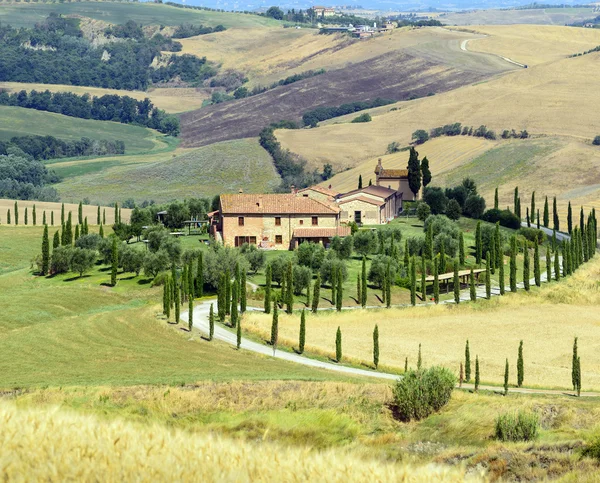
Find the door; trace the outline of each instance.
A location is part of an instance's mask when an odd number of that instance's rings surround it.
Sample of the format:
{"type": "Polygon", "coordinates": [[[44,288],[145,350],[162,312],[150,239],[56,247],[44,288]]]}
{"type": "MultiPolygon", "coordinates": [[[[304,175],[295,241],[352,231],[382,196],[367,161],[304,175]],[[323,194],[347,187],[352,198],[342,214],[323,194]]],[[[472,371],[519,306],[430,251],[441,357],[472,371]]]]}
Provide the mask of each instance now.
{"type": "Polygon", "coordinates": [[[360,225],[362,220],[361,217],[361,211],[355,211],[354,214],[354,221],[358,224],[360,225]]]}

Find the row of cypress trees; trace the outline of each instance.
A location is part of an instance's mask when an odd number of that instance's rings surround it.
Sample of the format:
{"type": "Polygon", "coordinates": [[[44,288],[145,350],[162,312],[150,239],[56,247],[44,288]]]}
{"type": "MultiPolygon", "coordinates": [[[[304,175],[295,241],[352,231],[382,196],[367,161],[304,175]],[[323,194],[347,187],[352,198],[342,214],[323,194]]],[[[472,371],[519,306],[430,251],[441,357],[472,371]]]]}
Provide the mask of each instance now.
{"type": "MultiPolygon", "coordinates": [[[[12,224],[13,220],[15,225],[19,225],[20,219],[20,213],[18,201],[15,201],[13,210],[11,216],[11,209],[7,210],[6,220],[7,224],[12,224]]],[[[97,216],[96,225],[106,225],[106,210],[104,209],[101,217],[100,205],[97,208],[97,216]]],[[[78,206],[78,224],[80,225],[87,224],[87,217],[83,217],[83,205],[81,201],[78,206]]],[[[31,219],[33,227],[37,225],[37,214],[36,205],[34,204],[31,211],[31,219]]],[[[116,222],[121,223],[121,209],[119,208],[117,203],[115,203],[115,218],[116,222]]],[[[25,207],[24,212],[24,225],[29,225],[29,214],[28,207],[25,207]]],[[[65,207],[63,202],[61,205],[61,225],[65,223],[65,207]]],[[[50,211],[49,224],[50,226],[54,226],[55,222],[54,217],[54,211],[50,211]]],[[[48,224],[48,221],[45,209],[43,212],[42,224],[44,225],[48,224]]]]}

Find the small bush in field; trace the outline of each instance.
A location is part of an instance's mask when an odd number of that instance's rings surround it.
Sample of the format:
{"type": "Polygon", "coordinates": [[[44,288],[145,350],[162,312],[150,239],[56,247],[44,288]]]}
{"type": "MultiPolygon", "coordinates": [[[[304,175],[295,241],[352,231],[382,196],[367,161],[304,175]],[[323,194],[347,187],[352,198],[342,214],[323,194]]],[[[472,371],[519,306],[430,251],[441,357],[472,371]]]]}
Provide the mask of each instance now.
{"type": "Polygon", "coordinates": [[[495,428],[495,438],[501,441],[530,441],[536,438],[538,434],[539,424],[539,418],[535,413],[528,411],[519,411],[516,413],[507,413],[497,416],[495,428]]]}
{"type": "Polygon", "coordinates": [[[407,421],[414,420],[420,420],[439,410],[446,405],[449,401],[457,379],[450,370],[440,367],[431,367],[433,368],[407,372],[396,384],[393,390],[394,401],[400,419],[407,421]]]}

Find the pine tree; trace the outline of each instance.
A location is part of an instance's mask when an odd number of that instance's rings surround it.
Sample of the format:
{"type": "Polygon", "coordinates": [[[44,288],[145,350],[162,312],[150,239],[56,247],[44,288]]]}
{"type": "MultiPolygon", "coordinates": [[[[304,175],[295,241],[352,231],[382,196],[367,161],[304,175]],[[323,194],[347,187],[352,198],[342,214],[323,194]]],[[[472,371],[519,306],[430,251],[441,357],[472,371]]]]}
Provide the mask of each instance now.
{"type": "Polygon", "coordinates": [[[416,263],[415,258],[413,255],[410,266],[411,282],[411,303],[414,307],[416,304],[416,292],[417,284],[416,280],[417,276],[416,269],[416,263]]]}
{"type": "Polygon", "coordinates": [[[534,217],[536,212],[535,195],[535,191],[533,191],[531,197],[531,207],[530,211],[531,221],[533,224],[534,217]]]}
{"type": "Polygon", "coordinates": [[[270,341],[273,348],[273,355],[275,355],[276,348],[278,340],[278,305],[276,299],[273,304],[272,321],[271,333],[271,337],[270,341]]]}
{"type": "Polygon", "coordinates": [[[560,269],[559,260],[559,255],[557,250],[554,254],[554,276],[556,281],[560,281],[560,273],[561,273],[560,269]]]}
{"type": "Polygon", "coordinates": [[[525,241],[524,252],[524,256],[523,277],[523,281],[525,290],[529,292],[530,286],[530,263],[529,250],[526,242],[525,241]]]}
{"type": "Polygon", "coordinates": [[[19,216],[18,203],[19,202],[15,201],[14,206],[14,215],[15,225],[18,225],[19,223],[19,216]]]}
{"type": "Polygon", "coordinates": [[[193,300],[194,302],[193,295],[188,296],[188,331],[192,333],[193,323],[193,315],[194,307],[193,300]]]}
{"type": "Polygon", "coordinates": [[[573,229],[573,220],[571,203],[569,200],[568,205],[568,212],[567,219],[568,229],[568,233],[571,234],[573,229]]]}
{"type": "Polygon", "coordinates": [[[575,337],[573,346],[572,365],[572,381],[573,389],[575,390],[577,389],[578,381],[577,375],[578,357],[578,339],[579,338],[575,337]]]}
{"type": "Polygon", "coordinates": [[[456,259],[454,262],[454,274],[453,281],[454,299],[456,304],[460,304],[460,282],[458,272],[459,274],[459,267],[458,262],[456,259]]]}
{"type": "Polygon", "coordinates": [[[241,346],[242,338],[242,332],[241,323],[241,319],[240,319],[237,324],[236,335],[236,348],[239,350],[241,346]]]}
{"type": "Polygon", "coordinates": [[[301,313],[300,327],[299,334],[299,351],[298,349],[299,354],[303,354],[305,346],[306,328],[306,316],[304,308],[301,313]]]}
{"type": "Polygon", "coordinates": [[[470,348],[468,339],[467,338],[465,349],[465,371],[466,381],[470,383],[471,377],[471,365],[470,352],[470,348]]]}
{"type": "Polygon", "coordinates": [[[459,262],[460,266],[464,266],[466,261],[465,251],[464,240],[464,236],[462,231],[461,230],[459,237],[459,262]]]}
{"type": "Polygon", "coordinates": [[[59,233],[60,232],[56,231],[53,238],[53,250],[59,246],[60,246],[60,238],[59,233]]]}
{"type": "Polygon", "coordinates": [[[54,226],[54,211],[51,211],[50,214],[50,222],[51,226],[54,226]]]}
{"type": "Polygon", "coordinates": [[[361,278],[361,305],[363,308],[366,307],[367,301],[367,276],[366,263],[366,259],[363,255],[362,265],[361,278]]]}
{"type": "Polygon", "coordinates": [[[379,357],[379,332],[378,327],[376,324],[373,333],[373,360],[374,366],[376,370],[378,369],[379,357]]]}
{"type": "Polygon", "coordinates": [[[115,287],[117,282],[118,260],[118,253],[117,238],[113,236],[112,245],[112,254],[111,258],[112,262],[111,277],[111,286],[115,287]]]}
{"type": "Polygon", "coordinates": [[[294,299],[293,290],[294,286],[293,277],[293,266],[291,261],[290,261],[287,268],[286,287],[286,295],[287,313],[291,315],[293,311],[294,299]]]}
{"type": "Polygon", "coordinates": [[[247,303],[246,280],[246,271],[242,269],[240,284],[239,288],[240,294],[240,311],[242,314],[246,312],[247,307],[247,303]]]}
{"type": "Polygon", "coordinates": [[[41,275],[44,276],[49,273],[50,253],[48,227],[46,224],[44,228],[42,243],[42,258],[41,275]]]}
{"type": "Polygon", "coordinates": [[[434,282],[433,284],[434,300],[437,305],[439,302],[439,281],[438,266],[438,262],[437,258],[438,257],[434,258],[434,282]]]}
{"type": "Polygon", "coordinates": [[[341,311],[342,307],[343,297],[343,278],[342,269],[340,268],[338,272],[337,280],[336,299],[336,309],[337,311],[341,311]]]}
{"type": "Polygon", "coordinates": [[[559,216],[557,208],[557,201],[555,196],[553,199],[553,215],[554,229],[558,232],[560,231],[559,218],[559,216]]]}
{"type": "Polygon", "coordinates": [[[214,334],[214,310],[213,303],[211,303],[209,313],[209,340],[212,341],[214,334]]]}
{"type": "Polygon", "coordinates": [[[312,305],[311,309],[313,313],[316,313],[318,309],[320,298],[320,290],[321,280],[320,273],[318,273],[317,276],[314,286],[314,289],[312,301],[312,305]]]}
{"type": "Polygon", "coordinates": [[[358,188],[359,190],[363,188],[363,184],[362,175],[359,175],[358,184],[358,188]]]}
{"type": "Polygon", "coordinates": [[[514,199],[513,204],[514,202],[514,210],[513,210],[516,215],[519,216],[519,206],[518,208],[519,200],[519,196],[518,187],[515,187],[514,192],[514,199]]]}
{"type": "Polygon", "coordinates": [[[517,369],[517,383],[518,387],[521,387],[524,379],[524,370],[523,347],[523,342],[521,339],[519,346],[518,352],[517,369]]]}
{"type": "Polygon", "coordinates": [[[61,206],[61,225],[65,223],[65,210],[64,203],[62,203],[61,206]]]}
{"type": "Polygon", "coordinates": [[[95,224],[100,225],[101,223],[101,216],[100,207],[98,204],[97,209],[97,223],[95,224]]]}
{"type": "Polygon", "coordinates": [[[425,259],[422,255],[421,260],[421,285],[420,285],[422,301],[425,302],[426,300],[426,266],[425,259]]]}
{"type": "Polygon", "coordinates": [[[82,203],[80,200],[78,207],[78,223],[79,225],[83,224],[83,212],[82,203]]]}
{"type": "Polygon", "coordinates": [[[543,223],[544,227],[548,228],[549,226],[549,211],[548,198],[546,195],[545,200],[543,214],[543,223]]]}
{"type": "Polygon", "coordinates": [[[490,257],[490,253],[489,250],[486,254],[486,264],[485,279],[486,295],[486,299],[490,299],[491,297],[491,282],[490,257]]]}
{"type": "Polygon", "coordinates": [[[541,271],[540,264],[539,245],[537,241],[538,240],[536,240],[534,248],[534,277],[536,286],[540,287],[541,285],[541,271]]]}
{"type": "Polygon", "coordinates": [[[481,223],[482,222],[478,221],[476,227],[476,236],[475,234],[476,242],[476,263],[477,265],[481,265],[482,259],[482,236],[481,223]]]}
{"type": "Polygon", "coordinates": [[[420,371],[422,367],[422,360],[421,347],[421,343],[419,343],[418,353],[417,366],[417,370],[419,370],[420,371]]]}
{"type": "MultiPolygon", "coordinates": [[[[33,226],[36,226],[37,224],[36,206],[34,203],[32,210],[32,218],[33,226]]],[[[45,225],[45,222],[44,223],[45,225]]]]}
{"type": "Polygon", "coordinates": [[[238,299],[239,287],[238,280],[234,280],[232,287],[232,292],[231,307],[230,311],[231,317],[230,316],[231,327],[233,328],[237,327],[239,319],[238,305],[239,301],[238,299]]]}
{"type": "Polygon", "coordinates": [[[504,377],[504,395],[506,396],[508,393],[509,372],[509,366],[508,359],[506,359],[504,377]]]}
{"type": "Polygon", "coordinates": [[[476,290],[474,274],[473,267],[471,267],[470,272],[469,284],[470,286],[470,300],[474,302],[475,300],[476,302],[476,290]]]}
{"type": "Polygon", "coordinates": [[[336,347],[336,362],[341,362],[342,358],[342,336],[340,327],[338,325],[338,328],[336,334],[336,339],[335,343],[336,347]]]}
{"type": "Polygon", "coordinates": [[[474,391],[476,392],[478,391],[480,383],[480,366],[479,362],[478,355],[476,355],[475,368],[475,372],[474,391]]]}
{"type": "Polygon", "coordinates": [[[498,191],[498,187],[495,188],[494,201],[494,209],[497,210],[498,210],[499,206],[499,200],[498,191]]]}

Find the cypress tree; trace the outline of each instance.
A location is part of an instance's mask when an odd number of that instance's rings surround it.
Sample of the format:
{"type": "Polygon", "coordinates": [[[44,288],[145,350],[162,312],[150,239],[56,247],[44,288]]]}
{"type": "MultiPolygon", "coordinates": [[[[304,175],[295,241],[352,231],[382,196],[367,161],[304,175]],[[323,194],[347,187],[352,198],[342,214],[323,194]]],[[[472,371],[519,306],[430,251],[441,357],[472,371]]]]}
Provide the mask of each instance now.
{"type": "Polygon", "coordinates": [[[264,310],[266,314],[269,314],[271,309],[271,303],[272,281],[272,269],[269,263],[266,268],[265,276],[266,278],[265,287],[264,310]]]}
{"type": "Polygon", "coordinates": [[[88,224],[87,217],[85,217],[83,226],[84,234],[87,235],[89,234],[89,229],[88,224]]]}
{"type": "Polygon", "coordinates": [[[224,273],[220,276],[220,281],[218,287],[218,303],[217,307],[219,320],[222,324],[225,320],[226,314],[226,308],[225,310],[226,303],[225,292],[226,278],[226,274],[224,273]]]}
{"type": "MultiPolygon", "coordinates": [[[[583,231],[584,225],[584,215],[583,206],[581,206],[580,210],[580,214],[579,225],[581,230],[583,231]]],[[[570,202],[569,203],[570,205],[570,202]]]]}
{"type": "MultiPolygon", "coordinates": [[[[494,234],[491,240],[490,247],[489,246],[490,249],[487,255],[489,257],[489,261],[491,274],[495,274],[496,256],[496,234],[494,231],[494,234]]],[[[487,256],[486,258],[486,264],[487,262],[487,256]]]]}
{"type": "Polygon", "coordinates": [[[188,296],[188,331],[191,332],[193,327],[193,312],[194,308],[193,299],[193,295],[188,296]]]}
{"type": "Polygon", "coordinates": [[[578,357],[577,360],[577,366],[576,370],[577,374],[577,384],[576,389],[577,393],[577,397],[580,397],[581,391],[581,368],[580,357],[578,357]]]}
{"type": "Polygon", "coordinates": [[[481,223],[482,222],[478,221],[476,227],[476,236],[475,234],[476,242],[476,263],[477,265],[481,265],[482,257],[482,238],[481,223]]]}
{"type": "Polygon", "coordinates": [[[421,287],[420,285],[421,291],[422,301],[425,302],[426,300],[426,266],[425,259],[422,255],[421,260],[421,287]]]}
{"type": "Polygon", "coordinates": [[[554,276],[556,281],[560,281],[560,274],[559,255],[557,250],[554,254],[554,276]]]}
{"type": "MultiPolygon", "coordinates": [[[[32,218],[33,226],[36,226],[37,224],[36,206],[34,203],[32,210],[32,218]]],[[[45,220],[44,223],[45,225],[45,220]]],[[[45,216],[44,217],[45,219],[45,216]]]]}
{"type": "Polygon", "coordinates": [[[287,313],[292,315],[294,302],[293,287],[294,287],[293,282],[293,266],[291,261],[290,261],[287,268],[286,287],[286,293],[287,313]]]}
{"type": "Polygon", "coordinates": [[[363,188],[363,186],[362,175],[359,175],[358,184],[358,188],[359,190],[363,188]]]}
{"type": "Polygon", "coordinates": [[[231,276],[228,268],[225,273],[225,313],[226,315],[230,315],[231,302],[231,276]]]}
{"type": "Polygon", "coordinates": [[[19,202],[15,201],[14,206],[14,215],[15,225],[18,225],[19,223],[19,216],[18,203],[19,202]]]}
{"type": "Polygon", "coordinates": [[[432,260],[434,255],[433,254],[434,249],[433,244],[433,224],[431,223],[430,222],[427,228],[425,242],[425,254],[428,259],[432,260]]]}
{"type": "Polygon", "coordinates": [[[102,222],[103,225],[106,225],[106,209],[103,209],[102,222]]]}
{"type": "Polygon", "coordinates": [[[502,247],[502,235],[500,231],[500,225],[497,221],[495,226],[494,251],[495,255],[494,262],[496,269],[503,263],[504,257],[502,247]]]}
{"type": "Polygon", "coordinates": [[[421,343],[419,343],[418,353],[417,366],[417,370],[421,370],[422,366],[422,362],[421,347],[421,343]]]}
{"type": "Polygon", "coordinates": [[[519,346],[518,352],[517,369],[517,383],[518,387],[521,387],[524,379],[524,371],[523,348],[523,342],[521,339],[519,346]]]}
{"type": "Polygon", "coordinates": [[[567,219],[568,229],[568,233],[571,234],[573,229],[573,220],[571,203],[569,200],[568,205],[568,212],[567,219]]]}
{"type": "Polygon", "coordinates": [[[466,259],[465,255],[464,236],[462,231],[461,230],[459,237],[459,262],[460,266],[464,266],[465,264],[466,259]]]}
{"type": "Polygon", "coordinates": [[[83,224],[83,212],[82,203],[80,200],[78,207],[78,224],[81,225],[83,224]]]}
{"type": "Polygon", "coordinates": [[[194,261],[192,257],[189,262],[187,269],[187,274],[188,278],[187,285],[189,294],[193,297],[195,294],[195,289],[194,270],[193,263],[194,261]]]}
{"type": "Polygon", "coordinates": [[[573,389],[576,390],[577,388],[578,380],[577,376],[578,350],[578,339],[579,338],[575,337],[573,346],[572,365],[572,381],[573,389]]]}
{"type": "Polygon", "coordinates": [[[115,202],[114,207],[114,224],[117,224],[119,219],[119,213],[118,204],[119,203],[115,202]]]}
{"type": "Polygon", "coordinates": [[[509,366],[508,359],[506,359],[504,377],[504,395],[506,396],[508,393],[509,372],[509,366]]]}
{"type": "Polygon", "coordinates": [[[460,304],[460,286],[458,265],[458,261],[456,259],[454,262],[454,275],[453,279],[454,299],[456,304],[460,304]]]}
{"type": "Polygon", "coordinates": [[[491,297],[491,279],[490,260],[491,256],[489,250],[486,254],[486,264],[485,279],[486,295],[486,299],[490,299],[491,297]]]}
{"type": "Polygon", "coordinates": [[[240,311],[241,313],[245,313],[247,307],[247,303],[246,280],[246,271],[242,270],[241,274],[240,287],[239,285],[240,297],[240,311]]]}
{"type": "Polygon", "coordinates": [[[172,291],[171,284],[174,282],[168,277],[167,276],[164,287],[165,295],[164,293],[165,302],[164,300],[165,306],[165,310],[164,312],[168,321],[169,321],[171,313],[171,297],[172,291]]]}
{"type": "Polygon", "coordinates": [[[543,223],[544,227],[548,228],[549,226],[549,211],[548,198],[546,195],[545,200],[543,214],[543,223]]]}
{"type": "Polygon", "coordinates": [[[307,308],[311,306],[311,294],[312,286],[311,288],[312,282],[313,281],[309,280],[306,290],[306,304],[305,304],[307,308]]]}
{"type": "Polygon", "coordinates": [[[529,291],[530,287],[530,267],[529,250],[527,244],[527,242],[525,242],[524,251],[524,260],[523,275],[523,279],[524,287],[526,291],[529,291]]]}
{"type": "Polygon", "coordinates": [[[357,295],[356,297],[357,303],[361,303],[362,294],[361,281],[361,274],[357,274],[357,295]]]}
{"type": "Polygon", "coordinates": [[[494,209],[498,210],[499,204],[498,187],[495,188],[494,201],[494,209]]]}
{"type": "Polygon", "coordinates": [[[122,223],[121,211],[122,211],[119,207],[118,214],[118,222],[119,224],[122,223]]]}
{"type": "Polygon", "coordinates": [[[65,210],[64,203],[62,203],[61,206],[61,225],[65,223],[65,210]]]}
{"type": "Polygon", "coordinates": [[[408,357],[406,357],[405,360],[404,373],[407,373],[408,371],[408,357]]]}
{"type": "Polygon", "coordinates": [[[459,388],[463,388],[462,387],[464,380],[464,369],[462,361],[460,362],[459,371],[459,388]]]}
{"type": "Polygon", "coordinates": [[[376,324],[373,333],[373,360],[374,366],[376,370],[378,369],[379,357],[379,332],[378,327],[376,324]]]}
{"type": "Polygon", "coordinates": [[[553,199],[553,216],[554,228],[557,232],[560,231],[559,218],[557,207],[557,201],[555,196],[553,199]]]}
{"type": "Polygon", "coordinates": [[[361,304],[363,308],[366,307],[367,301],[367,276],[366,263],[366,259],[363,255],[362,265],[361,278],[361,304]]]}
{"type": "Polygon", "coordinates": [[[241,346],[242,339],[241,320],[242,319],[240,319],[237,324],[236,335],[236,348],[239,350],[241,346]]]}
{"type": "Polygon", "coordinates": [[[67,245],[66,244],[66,239],[67,241],[66,234],[66,226],[63,222],[61,229],[61,246],[67,245]]]}
{"type": "Polygon", "coordinates": [[[300,327],[299,334],[299,354],[303,354],[305,346],[306,326],[306,319],[305,310],[303,309],[301,313],[300,327]]]}
{"type": "Polygon", "coordinates": [[[273,304],[272,321],[271,333],[271,337],[270,341],[273,348],[273,355],[275,355],[276,348],[278,340],[278,305],[276,299],[273,304]]]}
{"type": "Polygon", "coordinates": [[[101,223],[101,218],[100,207],[98,204],[97,209],[97,223],[95,224],[100,225],[101,223]]]}
{"type": "Polygon", "coordinates": [[[103,226],[104,225],[100,224],[99,231],[99,236],[102,238],[104,238],[104,231],[103,226]]]}
{"type": "Polygon", "coordinates": [[[520,196],[517,200],[517,215],[520,221],[522,218],[521,209],[521,205],[520,196]]]}
{"type": "Polygon", "coordinates": [[[386,283],[385,287],[386,295],[385,300],[386,298],[386,307],[390,309],[391,303],[391,287],[392,283],[389,263],[388,262],[387,268],[386,279],[386,283]]]}
{"type": "Polygon", "coordinates": [[[338,325],[338,328],[336,334],[336,342],[335,340],[336,346],[336,362],[341,362],[342,358],[342,336],[340,327],[338,325]]]}
{"type": "Polygon", "coordinates": [[[438,267],[438,263],[437,258],[438,257],[434,258],[434,284],[433,282],[434,300],[437,305],[439,302],[439,282],[438,267]]]}
{"type": "Polygon", "coordinates": [[[476,301],[476,290],[474,274],[473,267],[471,267],[470,272],[470,276],[469,280],[470,284],[470,300],[472,301],[476,301]]]}
{"type": "Polygon", "coordinates": [[[479,362],[478,355],[476,355],[475,368],[475,372],[474,391],[476,392],[478,391],[480,383],[480,366],[479,362]]]}
{"type": "Polygon", "coordinates": [[[58,248],[56,247],[60,246],[60,238],[59,233],[60,232],[56,231],[53,238],[53,249],[58,248]]]}
{"type": "Polygon", "coordinates": [[[54,211],[51,211],[50,214],[50,222],[51,226],[54,226],[54,211]]]}
{"type": "Polygon", "coordinates": [[[48,274],[49,270],[50,256],[48,226],[44,224],[44,229],[42,243],[42,260],[41,275],[44,276],[48,274]]]}
{"type": "Polygon", "coordinates": [[[557,230],[553,229],[552,240],[552,249],[553,251],[557,250],[558,243],[557,242],[556,231],[557,230]]]}
{"type": "Polygon", "coordinates": [[[416,199],[418,194],[421,187],[421,178],[422,180],[420,162],[418,157],[418,153],[413,146],[411,147],[409,156],[408,165],[408,177],[409,187],[413,194],[413,199],[416,199]]]}
{"type": "Polygon", "coordinates": [[[199,298],[203,297],[204,282],[203,279],[203,254],[201,251],[198,256],[197,266],[197,270],[195,282],[195,289],[196,297],[199,298]]]}
{"type": "Polygon", "coordinates": [[[541,226],[540,221],[540,211],[538,208],[537,213],[537,229],[539,230],[541,226]]]}
{"type": "Polygon", "coordinates": [[[167,312],[168,300],[169,289],[168,284],[168,279],[164,282],[163,289],[163,313],[165,316],[167,312]]]}
{"type": "Polygon", "coordinates": [[[535,191],[533,191],[531,197],[531,207],[530,214],[532,223],[533,223],[533,219],[535,215],[536,211],[535,196],[535,191]]]}
{"type": "Polygon", "coordinates": [[[502,260],[499,267],[499,283],[500,295],[504,295],[505,293],[505,280],[504,261],[502,256],[502,260]]]}
{"type": "Polygon", "coordinates": [[[446,263],[445,244],[443,239],[442,237],[439,249],[439,261],[440,259],[439,265],[439,269],[441,273],[445,273],[446,269],[446,263]]]}
{"type": "Polygon", "coordinates": [[[111,277],[111,285],[115,287],[117,282],[118,260],[118,253],[117,238],[113,236],[112,245],[112,254],[111,258],[112,262],[111,277]]]}
{"type": "Polygon", "coordinates": [[[343,297],[343,277],[342,270],[343,269],[339,268],[337,279],[336,301],[336,309],[337,311],[341,311],[342,307],[343,297]]]}
{"type": "Polygon", "coordinates": [[[518,215],[519,213],[518,207],[519,201],[519,196],[518,187],[515,187],[514,192],[514,201],[513,199],[514,207],[514,213],[518,215]]]}
{"type": "Polygon", "coordinates": [[[7,211],[7,224],[11,224],[11,213],[9,208],[7,211]]]}
{"type": "Polygon", "coordinates": [[[318,272],[316,281],[314,285],[314,289],[312,301],[312,305],[311,309],[313,313],[317,312],[320,299],[320,289],[321,281],[320,272],[319,274],[318,272]]]}
{"type": "Polygon", "coordinates": [[[333,268],[332,266],[331,275],[330,285],[331,287],[331,304],[335,306],[337,299],[336,295],[337,283],[337,275],[338,273],[334,266],[333,268]]]}
{"type": "Polygon", "coordinates": [[[238,280],[234,280],[232,287],[232,294],[231,307],[230,311],[231,315],[230,319],[231,323],[231,327],[233,328],[237,327],[239,317],[238,308],[238,304],[239,300],[238,299],[239,287],[238,280]]]}
{"type": "Polygon", "coordinates": [[[75,242],[79,239],[80,235],[79,225],[76,225],[75,230],[74,238],[74,242],[75,242]]]}
{"type": "Polygon", "coordinates": [[[65,226],[65,238],[66,239],[62,240],[63,245],[70,246],[73,244],[73,240],[72,221],[71,212],[69,212],[65,226]]]}
{"type": "Polygon", "coordinates": [[[551,282],[552,278],[552,261],[549,247],[546,247],[546,268],[547,282],[551,282]]]}
{"type": "MultiPolygon", "coordinates": [[[[409,257],[408,238],[405,243],[404,254],[404,265],[405,269],[408,269],[409,261],[409,257]]],[[[393,236],[392,238],[392,244],[393,242],[393,236]]]]}
{"type": "Polygon", "coordinates": [[[209,340],[212,341],[214,333],[214,310],[213,303],[211,303],[209,313],[209,340]]]}
{"type": "Polygon", "coordinates": [[[417,284],[416,280],[417,276],[416,269],[416,263],[415,258],[413,255],[411,262],[410,272],[411,274],[411,303],[414,307],[416,304],[416,290],[417,284]]]}
{"type": "Polygon", "coordinates": [[[531,222],[529,213],[529,209],[527,206],[526,211],[526,219],[527,227],[531,227],[531,222]]]}
{"type": "Polygon", "coordinates": [[[181,285],[182,297],[181,299],[182,303],[187,300],[187,296],[189,292],[188,285],[188,266],[184,264],[182,270],[181,281],[181,285]]]}
{"type": "Polygon", "coordinates": [[[540,266],[539,245],[536,239],[534,250],[534,277],[536,286],[540,287],[541,285],[541,270],[540,266]]]}
{"type": "Polygon", "coordinates": [[[181,303],[180,292],[177,281],[174,281],[174,298],[175,320],[175,324],[179,324],[180,318],[180,311],[181,303]]]}
{"type": "Polygon", "coordinates": [[[568,251],[566,247],[567,247],[568,241],[566,241],[562,244],[561,248],[562,254],[562,276],[565,277],[568,275],[568,266],[567,255],[568,251]]]}

